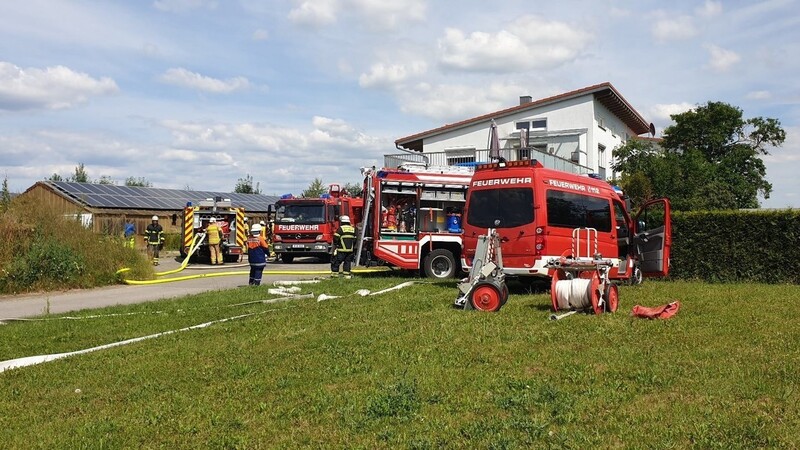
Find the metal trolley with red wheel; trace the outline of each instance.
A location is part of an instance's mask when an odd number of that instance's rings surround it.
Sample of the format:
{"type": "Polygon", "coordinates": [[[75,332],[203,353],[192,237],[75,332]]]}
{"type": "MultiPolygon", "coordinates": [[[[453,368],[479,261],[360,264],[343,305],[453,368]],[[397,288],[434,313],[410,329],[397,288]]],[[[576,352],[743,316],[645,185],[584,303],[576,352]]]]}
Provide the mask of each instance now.
{"type": "Polygon", "coordinates": [[[588,311],[598,314],[605,312],[616,312],[619,305],[618,286],[609,280],[609,272],[613,265],[612,261],[603,258],[597,251],[597,230],[593,228],[581,228],[573,230],[573,237],[572,248],[564,252],[560,258],[551,258],[544,267],[550,268],[551,284],[551,300],[553,312],[570,311],[565,314],[559,315],[551,314],[551,320],[557,320],[577,312],[588,311]],[[585,255],[581,255],[581,236],[585,238],[585,255]],[[595,251],[590,250],[593,241],[595,251]]]}
{"type": "Polygon", "coordinates": [[[480,311],[495,312],[500,310],[508,300],[509,290],[505,283],[505,277],[500,246],[500,238],[495,229],[489,229],[486,235],[479,236],[475,254],[469,276],[461,281],[458,286],[460,294],[453,306],[467,310],[471,309],[480,311]]]}

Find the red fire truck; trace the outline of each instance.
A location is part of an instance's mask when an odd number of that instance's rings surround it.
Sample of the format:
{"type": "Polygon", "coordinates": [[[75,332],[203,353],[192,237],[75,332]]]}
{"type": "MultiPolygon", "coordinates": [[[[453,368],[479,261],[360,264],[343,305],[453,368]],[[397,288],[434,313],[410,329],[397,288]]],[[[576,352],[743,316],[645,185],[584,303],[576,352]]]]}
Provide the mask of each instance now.
{"type": "Polygon", "coordinates": [[[275,204],[276,216],[273,238],[273,248],[284,263],[291,263],[295,257],[312,256],[325,261],[329,261],[333,240],[333,234],[340,224],[338,219],[342,215],[349,215],[353,225],[360,223],[363,212],[363,199],[352,197],[342,192],[339,185],[334,184],[329,187],[329,192],[318,198],[295,198],[289,195],[283,197],[275,204]]]}
{"type": "Polygon", "coordinates": [[[361,169],[365,179],[364,197],[366,217],[359,230],[357,254],[361,256],[358,262],[375,261],[404,269],[419,270],[425,275],[434,278],[450,278],[460,273],[460,261],[462,257],[462,232],[460,223],[466,199],[466,193],[472,174],[471,169],[459,167],[427,167],[420,165],[407,164],[395,169],[361,169]]]}
{"type": "Polygon", "coordinates": [[[505,273],[523,278],[538,277],[544,279],[550,275],[550,269],[544,267],[549,259],[581,255],[612,260],[614,264],[609,273],[609,279],[640,281],[642,276],[666,276],[668,272],[671,238],[670,205],[666,198],[648,202],[633,219],[628,215],[629,206],[620,194],[605,181],[545,168],[535,160],[491,163],[478,166],[471,180],[464,222],[464,239],[465,249],[462,265],[470,268],[479,236],[489,228],[497,229],[501,237],[501,248],[505,273]],[[589,230],[576,249],[575,230],[589,230]]]}

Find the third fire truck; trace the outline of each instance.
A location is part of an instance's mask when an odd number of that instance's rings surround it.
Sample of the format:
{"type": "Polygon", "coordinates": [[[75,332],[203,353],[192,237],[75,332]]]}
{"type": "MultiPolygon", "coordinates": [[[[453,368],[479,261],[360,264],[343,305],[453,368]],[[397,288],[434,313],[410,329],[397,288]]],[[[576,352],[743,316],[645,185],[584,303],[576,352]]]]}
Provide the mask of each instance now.
{"type": "Polygon", "coordinates": [[[472,174],[470,169],[465,167],[429,167],[413,164],[407,164],[393,169],[361,169],[365,179],[364,199],[366,214],[362,226],[358,227],[358,245],[359,262],[375,261],[404,269],[419,271],[431,278],[448,278],[456,276],[460,271],[460,261],[462,257],[462,241],[461,218],[465,205],[467,188],[472,174]]]}
{"type": "Polygon", "coordinates": [[[329,192],[318,198],[296,198],[288,195],[278,201],[275,206],[276,212],[273,239],[273,249],[284,263],[291,263],[295,257],[312,256],[325,261],[329,260],[332,249],[333,235],[340,224],[339,219],[341,215],[349,215],[352,224],[360,223],[363,212],[363,199],[352,197],[341,191],[340,186],[335,184],[330,186],[329,192]]]}

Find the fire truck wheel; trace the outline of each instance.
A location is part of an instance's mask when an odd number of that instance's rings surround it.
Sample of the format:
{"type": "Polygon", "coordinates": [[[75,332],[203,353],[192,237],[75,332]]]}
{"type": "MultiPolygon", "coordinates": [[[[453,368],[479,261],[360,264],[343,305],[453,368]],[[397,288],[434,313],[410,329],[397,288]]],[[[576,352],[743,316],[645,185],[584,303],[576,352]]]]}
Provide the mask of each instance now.
{"type": "Polygon", "coordinates": [[[281,254],[281,258],[282,262],[288,264],[292,263],[294,256],[289,254],[283,253],[285,254],[281,254]]]}
{"type": "Polygon", "coordinates": [[[423,263],[425,275],[430,278],[445,279],[454,277],[456,273],[456,265],[454,256],[449,250],[443,249],[435,249],[426,256],[423,263]]]}
{"type": "Polygon", "coordinates": [[[508,287],[504,282],[502,285],[502,289],[501,306],[505,305],[509,297],[509,291],[508,287]]]}
{"type": "Polygon", "coordinates": [[[495,312],[500,310],[504,303],[503,300],[503,294],[498,286],[489,282],[480,282],[475,286],[470,295],[470,302],[473,308],[478,311],[495,312]]]}
{"type": "Polygon", "coordinates": [[[636,264],[633,269],[633,273],[629,283],[632,285],[641,285],[643,281],[643,274],[641,270],[641,267],[637,264],[636,264]]]}

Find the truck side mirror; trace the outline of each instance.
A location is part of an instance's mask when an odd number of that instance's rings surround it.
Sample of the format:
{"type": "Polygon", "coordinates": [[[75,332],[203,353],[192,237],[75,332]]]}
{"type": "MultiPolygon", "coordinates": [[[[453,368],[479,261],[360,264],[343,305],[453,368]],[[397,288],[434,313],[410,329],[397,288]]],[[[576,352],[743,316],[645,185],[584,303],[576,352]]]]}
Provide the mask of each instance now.
{"type": "Polygon", "coordinates": [[[646,229],[646,225],[645,221],[641,220],[639,220],[637,224],[637,231],[640,233],[645,231],[646,229]]]}

